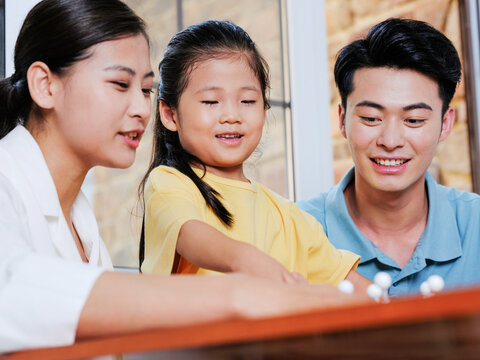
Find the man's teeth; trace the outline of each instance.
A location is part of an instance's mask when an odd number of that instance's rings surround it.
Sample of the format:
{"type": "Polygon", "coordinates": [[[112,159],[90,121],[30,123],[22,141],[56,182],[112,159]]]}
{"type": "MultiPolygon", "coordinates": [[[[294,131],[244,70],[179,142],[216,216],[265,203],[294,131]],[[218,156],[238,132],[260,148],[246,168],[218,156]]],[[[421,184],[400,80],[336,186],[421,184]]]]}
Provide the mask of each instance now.
{"type": "Polygon", "coordinates": [[[407,160],[398,160],[390,159],[392,160],[386,159],[388,160],[382,159],[374,159],[375,162],[380,165],[385,166],[398,166],[404,164],[407,160]]]}

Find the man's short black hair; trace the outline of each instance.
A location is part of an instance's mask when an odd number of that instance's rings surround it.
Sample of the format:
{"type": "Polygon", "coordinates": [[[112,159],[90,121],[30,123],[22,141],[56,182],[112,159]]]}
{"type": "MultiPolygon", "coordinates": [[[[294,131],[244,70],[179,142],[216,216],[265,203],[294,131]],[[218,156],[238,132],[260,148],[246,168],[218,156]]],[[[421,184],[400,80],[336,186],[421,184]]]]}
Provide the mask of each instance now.
{"type": "Polygon", "coordinates": [[[339,53],[334,68],[335,81],[339,90],[343,107],[346,107],[346,99],[353,90],[353,79],[355,71],[362,68],[389,67],[397,69],[408,69],[417,71],[433,79],[439,85],[439,95],[442,100],[442,115],[447,110],[461,76],[461,63],[456,49],[447,37],[427,23],[421,21],[395,18],[391,18],[372,27],[364,39],[357,40],[344,47],[339,53]]]}

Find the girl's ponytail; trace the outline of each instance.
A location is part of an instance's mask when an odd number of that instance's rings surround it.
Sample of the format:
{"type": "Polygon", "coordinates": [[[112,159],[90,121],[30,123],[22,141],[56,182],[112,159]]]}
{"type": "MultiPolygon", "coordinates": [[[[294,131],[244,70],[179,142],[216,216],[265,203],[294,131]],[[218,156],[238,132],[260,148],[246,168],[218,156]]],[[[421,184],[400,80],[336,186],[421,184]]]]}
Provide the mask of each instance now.
{"type": "Polygon", "coordinates": [[[31,98],[28,89],[26,78],[19,78],[18,80],[15,74],[12,77],[6,78],[0,80],[0,139],[7,135],[11,131],[24,119],[28,116],[28,112],[31,106],[31,98]]]}

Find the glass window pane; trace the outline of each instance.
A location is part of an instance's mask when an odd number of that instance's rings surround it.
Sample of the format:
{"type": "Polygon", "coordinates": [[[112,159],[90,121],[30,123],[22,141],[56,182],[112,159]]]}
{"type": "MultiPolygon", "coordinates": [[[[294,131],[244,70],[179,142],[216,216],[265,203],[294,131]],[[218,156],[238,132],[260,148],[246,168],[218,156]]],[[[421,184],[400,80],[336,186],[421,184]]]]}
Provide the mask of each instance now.
{"type": "Polygon", "coordinates": [[[272,107],[268,112],[261,141],[258,147],[245,164],[245,170],[247,177],[261,183],[281,195],[287,197],[287,166],[285,120],[285,112],[284,107],[272,107]]]}

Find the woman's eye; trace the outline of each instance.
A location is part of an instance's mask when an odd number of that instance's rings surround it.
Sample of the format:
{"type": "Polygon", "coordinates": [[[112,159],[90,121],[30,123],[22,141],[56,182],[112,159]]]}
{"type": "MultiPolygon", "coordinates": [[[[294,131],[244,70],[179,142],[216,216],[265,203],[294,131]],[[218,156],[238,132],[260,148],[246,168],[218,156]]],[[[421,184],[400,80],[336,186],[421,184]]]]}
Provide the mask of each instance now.
{"type": "Polygon", "coordinates": [[[119,81],[113,81],[112,83],[117,86],[121,88],[122,89],[128,89],[129,86],[128,83],[119,81]]]}
{"type": "Polygon", "coordinates": [[[149,88],[145,88],[143,89],[142,90],[142,91],[144,94],[149,96],[149,95],[153,93],[153,89],[149,88]]]}

